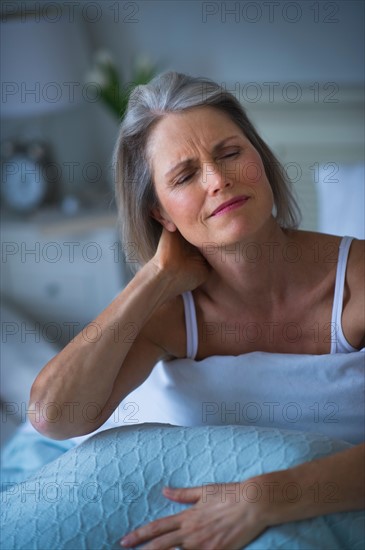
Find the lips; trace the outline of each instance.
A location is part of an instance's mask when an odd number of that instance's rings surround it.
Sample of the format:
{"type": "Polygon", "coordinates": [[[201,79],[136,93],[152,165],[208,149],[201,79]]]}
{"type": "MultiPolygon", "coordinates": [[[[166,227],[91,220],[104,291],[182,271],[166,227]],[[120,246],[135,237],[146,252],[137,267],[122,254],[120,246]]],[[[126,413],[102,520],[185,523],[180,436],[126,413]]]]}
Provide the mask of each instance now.
{"type": "Polygon", "coordinates": [[[235,204],[239,204],[244,202],[249,199],[249,197],[245,195],[241,195],[243,196],[238,196],[231,199],[223,203],[216,209],[212,212],[211,216],[213,216],[217,214],[226,208],[235,204]]]}

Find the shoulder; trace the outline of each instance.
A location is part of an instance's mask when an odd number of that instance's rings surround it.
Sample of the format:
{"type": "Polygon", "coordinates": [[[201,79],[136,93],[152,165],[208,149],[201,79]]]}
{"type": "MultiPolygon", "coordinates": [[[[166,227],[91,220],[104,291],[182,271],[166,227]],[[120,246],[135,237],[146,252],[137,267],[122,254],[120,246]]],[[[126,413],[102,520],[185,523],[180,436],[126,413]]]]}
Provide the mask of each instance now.
{"type": "MultiPolygon", "coordinates": [[[[365,241],[354,238],[351,243],[347,262],[342,317],[342,327],[346,338],[353,347],[360,349],[365,346],[365,241]]],[[[298,230],[287,232],[292,239],[300,245],[303,252],[303,268],[318,275],[323,279],[327,277],[334,289],[339,252],[339,247],[342,240],[341,236],[298,230]]]]}
{"type": "MultiPolygon", "coordinates": [[[[346,268],[346,284],[350,300],[352,300],[357,303],[358,309],[364,310],[365,290],[365,241],[354,238],[351,243],[346,268]]],[[[337,269],[338,258],[339,254],[339,247],[342,240],[341,236],[332,235],[306,231],[295,231],[296,237],[308,250],[312,251],[311,256],[314,262],[320,264],[324,263],[332,266],[337,269]]]]}
{"type": "Polygon", "coordinates": [[[298,230],[284,230],[287,236],[300,247],[300,251],[304,253],[304,255],[308,252],[314,263],[337,263],[339,247],[342,237],[335,235],[319,233],[314,231],[298,230]]]}
{"type": "Polygon", "coordinates": [[[167,301],[154,312],[143,328],[143,334],[166,351],[169,358],[182,358],[186,357],[186,340],[185,313],[183,299],[181,295],[179,295],[167,301]]]}
{"type": "Polygon", "coordinates": [[[295,243],[302,268],[306,270],[313,275],[315,274],[321,278],[328,276],[335,276],[339,253],[339,248],[341,243],[342,237],[334,235],[318,233],[319,232],[300,230],[284,230],[287,236],[291,242],[295,243]]]}

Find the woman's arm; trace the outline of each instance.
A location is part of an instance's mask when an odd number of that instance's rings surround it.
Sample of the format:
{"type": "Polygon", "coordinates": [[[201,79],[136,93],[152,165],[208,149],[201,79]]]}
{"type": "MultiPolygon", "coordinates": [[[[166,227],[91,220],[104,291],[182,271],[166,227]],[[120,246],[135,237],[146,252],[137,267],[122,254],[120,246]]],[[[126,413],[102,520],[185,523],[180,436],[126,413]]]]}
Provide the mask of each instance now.
{"type": "Polygon", "coordinates": [[[295,467],[256,476],[239,483],[225,483],[186,488],[164,489],[164,496],[174,501],[194,505],[177,514],[158,519],[126,534],[121,541],[123,547],[135,547],[146,541],[145,550],[166,550],[173,547],[225,549],[240,548],[247,545],[270,526],[301,520],[316,516],[360,509],[364,507],[364,461],[365,443],[324,458],[304,463],[295,467]]]}
{"type": "MultiPolygon", "coordinates": [[[[150,265],[146,265],[137,274],[129,284],[94,321],[85,327],[65,348],[49,361],[39,374],[32,385],[28,413],[31,422],[36,429],[46,436],[57,439],[64,439],[92,432],[100,425],[100,414],[113,390],[114,383],[128,353],[135,344],[145,347],[148,370],[144,364],[145,379],[152,369],[154,364],[163,353],[162,349],[152,348],[152,342],[140,338],[140,332],[155,310],[163,304],[168,294],[169,282],[150,265]]],[[[120,387],[120,400],[127,395],[131,377],[138,379],[138,365],[136,364],[128,369],[126,364],[124,388],[120,387]],[[134,369],[134,376],[127,370],[134,369]]],[[[140,383],[144,382],[140,373],[140,383]]]]}
{"type": "Polygon", "coordinates": [[[29,418],[34,427],[46,436],[56,439],[65,439],[93,432],[106,421],[121,401],[145,380],[158,360],[171,356],[162,343],[174,326],[173,319],[164,317],[162,324],[160,312],[163,305],[171,301],[183,291],[193,289],[204,281],[209,271],[204,258],[177,233],[170,233],[164,230],[155,256],[141,269],[127,286],[98,317],[82,331],[42,369],[32,386],[28,411],[29,418]]]}
{"type": "Polygon", "coordinates": [[[365,508],[365,442],[350,449],[322,458],[307,462],[289,469],[270,473],[260,476],[260,484],[264,490],[273,502],[268,502],[267,509],[267,516],[265,522],[268,526],[329,514],[365,508]]]}

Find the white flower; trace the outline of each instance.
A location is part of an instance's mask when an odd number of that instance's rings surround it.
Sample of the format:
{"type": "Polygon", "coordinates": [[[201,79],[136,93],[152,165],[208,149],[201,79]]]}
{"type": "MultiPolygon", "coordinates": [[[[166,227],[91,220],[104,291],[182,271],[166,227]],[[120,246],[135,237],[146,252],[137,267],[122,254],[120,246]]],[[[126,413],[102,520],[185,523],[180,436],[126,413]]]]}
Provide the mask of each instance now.
{"type": "Polygon", "coordinates": [[[93,83],[99,86],[103,89],[105,89],[109,84],[109,82],[105,72],[97,68],[95,68],[91,70],[86,74],[85,81],[87,83],[93,83]]]}
{"type": "Polygon", "coordinates": [[[115,65],[115,63],[114,59],[112,55],[108,50],[103,49],[96,51],[94,58],[96,64],[99,65],[103,66],[108,65],[115,65]]]}
{"type": "Polygon", "coordinates": [[[136,57],[135,65],[136,69],[142,72],[146,72],[152,69],[152,64],[150,59],[148,55],[146,54],[141,54],[136,57]]]}

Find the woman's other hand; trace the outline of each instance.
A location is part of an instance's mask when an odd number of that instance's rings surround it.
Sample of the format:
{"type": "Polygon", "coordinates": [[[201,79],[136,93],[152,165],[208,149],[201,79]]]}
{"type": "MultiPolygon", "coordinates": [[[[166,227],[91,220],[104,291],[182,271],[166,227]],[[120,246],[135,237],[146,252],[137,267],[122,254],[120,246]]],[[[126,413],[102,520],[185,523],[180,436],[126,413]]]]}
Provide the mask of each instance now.
{"type": "Polygon", "coordinates": [[[175,547],[181,547],[187,550],[207,549],[234,550],[240,549],[259,536],[269,526],[266,517],[267,499],[257,498],[257,483],[252,479],[247,482],[205,485],[198,487],[170,489],[164,488],[164,496],[177,502],[194,505],[178,514],[158,519],[127,534],[120,542],[121,546],[125,548],[135,547],[145,543],[142,550],[169,550],[175,547]],[[255,485],[252,492],[251,485],[255,485]]]}
{"type": "Polygon", "coordinates": [[[192,245],[182,236],[178,230],[171,232],[163,228],[158,247],[154,257],[150,261],[158,271],[163,273],[171,279],[171,293],[176,296],[186,291],[195,289],[207,280],[211,269],[210,265],[197,248],[192,245]]]}

